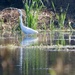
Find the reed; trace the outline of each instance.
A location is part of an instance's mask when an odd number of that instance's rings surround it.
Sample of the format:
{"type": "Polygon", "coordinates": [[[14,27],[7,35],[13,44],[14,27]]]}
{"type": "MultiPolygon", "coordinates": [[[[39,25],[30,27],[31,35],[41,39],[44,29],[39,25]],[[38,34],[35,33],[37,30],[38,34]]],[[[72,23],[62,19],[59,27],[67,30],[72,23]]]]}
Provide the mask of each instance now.
{"type": "Polygon", "coordinates": [[[37,25],[38,21],[38,14],[39,10],[43,7],[43,4],[41,0],[31,0],[33,1],[29,0],[31,1],[26,0],[25,6],[26,16],[26,22],[25,22],[28,27],[35,29],[37,29],[38,23],[37,25]],[[39,7],[39,5],[40,5],[40,6],[39,7]]]}
{"type": "Polygon", "coordinates": [[[54,10],[56,17],[56,18],[58,21],[58,22],[60,29],[64,29],[65,19],[66,21],[67,12],[69,5],[68,3],[66,10],[64,11],[62,7],[60,7],[60,13],[57,13],[55,6],[53,2],[54,1],[50,1],[52,2],[52,6],[54,10]]]}

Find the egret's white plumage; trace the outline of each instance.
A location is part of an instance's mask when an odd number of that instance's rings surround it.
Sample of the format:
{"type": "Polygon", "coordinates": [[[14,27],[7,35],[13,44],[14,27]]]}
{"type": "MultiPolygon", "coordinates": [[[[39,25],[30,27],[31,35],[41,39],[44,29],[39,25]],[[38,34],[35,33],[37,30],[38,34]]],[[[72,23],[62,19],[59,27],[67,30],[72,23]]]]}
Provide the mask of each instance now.
{"type": "Polygon", "coordinates": [[[20,15],[19,19],[20,17],[20,26],[22,31],[26,34],[37,34],[39,32],[31,28],[27,27],[23,24],[22,17],[22,12],[19,8],[18,11],[20,15]]]}

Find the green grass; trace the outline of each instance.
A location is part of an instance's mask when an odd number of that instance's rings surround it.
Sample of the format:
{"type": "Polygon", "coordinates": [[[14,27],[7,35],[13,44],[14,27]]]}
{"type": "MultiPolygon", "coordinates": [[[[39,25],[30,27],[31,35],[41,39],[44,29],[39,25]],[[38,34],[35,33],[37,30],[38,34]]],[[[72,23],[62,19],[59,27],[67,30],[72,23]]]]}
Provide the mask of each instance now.
{"type": "Polygon", "coordinates": [[[26,25],[31,28],[36,29],[37,28],[37,24],[38,16],[36,11],[32,10],[31,11],[31,7],[30,9],[29,7],[26,3],[25,5],[26,17],[26,25]]]}
{"type": "MultiPolygon", "coordinates": [[[[42,1],[43,0],[32,0],[32,2],[30,2],[27,0],[26,0],[25,4],[26,18],[25,25],[31,28],[36,29],[38,28],[38,16],[41,8],[42,9],[44,7],[45,7],[42,1]]],[[[52,2],[52,6],[54,10],[55,13],[55,17],[58,22],[59,28],[60,29],[64,29],[65,22],[67,14],[67,9],[68,11],[69,3],[67,6],[65,12],[61,6],[60,9],[60,13],[57,13],[55,6],[53,2],[54,1],[50,1],[52,2]]],[[[50,25],[49,23],[50,27],[50,31],[51,30],[57,29],[56,28],[54,24],[54,20],[55,21],[53,17],[52,18],[50,14],[50,19],[51,17],[50,21],[50,25]]],[[[48,30],[47,29],[46,25],[47,26],[44,22],[44,25],[40,25],[43,26],[44,30],[48,30]]],[[[71,28],[69,25],[70,29],[71,29],[71,28]]]]}
{"type": "Polygon", "coordinates": [[[35,29],[37,29],[38,25],[37,22],[38,24],[38,14],[39,10],[43,7],[43,4],[41,0],[32,0],[32,3],[29,3],[28,0],[26,0],[25,6],[26,16],[26,20],[25,24],[29,27],[35,29]],[[40,5],[40,6],[39,7],[39,5],[40,5]]]}
{"type": "Polygon", "coordinates": [[[2,30],[2,22],[0,20],[0,30],[2,30]]]}
{"type": "Polygon", "coordinates": [[[55,6],[52,0],[52,6],[54,10],[56,18],[58,21],[58,22],[60,29],[64,29],[65,19],[66,21],[67,12],[69,5],[68,3],[68,5],[65,11],[64,12],[62,7],[60,7],[60,13],[57,13],[55,6]]]}

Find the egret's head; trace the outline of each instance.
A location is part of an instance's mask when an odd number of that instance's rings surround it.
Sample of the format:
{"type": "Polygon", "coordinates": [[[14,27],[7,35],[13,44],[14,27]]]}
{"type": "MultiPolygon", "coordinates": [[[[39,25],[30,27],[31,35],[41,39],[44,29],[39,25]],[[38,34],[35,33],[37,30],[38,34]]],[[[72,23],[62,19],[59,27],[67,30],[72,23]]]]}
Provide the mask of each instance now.
{"type": "Polygon", "coordinates": [[[22,12],[21,9],[18,9],[19,14],[22,16],[22,12]]]}
{"type": "Polygon", "coordinates": [[[19,14],[21,11],[21,9],[18,9],[19,14]]]}

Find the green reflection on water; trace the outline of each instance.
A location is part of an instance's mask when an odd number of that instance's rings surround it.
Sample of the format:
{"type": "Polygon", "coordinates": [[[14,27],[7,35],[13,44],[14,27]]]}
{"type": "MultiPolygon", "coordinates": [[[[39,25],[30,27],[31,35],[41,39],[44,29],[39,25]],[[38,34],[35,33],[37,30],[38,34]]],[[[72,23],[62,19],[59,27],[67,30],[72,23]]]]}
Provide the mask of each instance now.
{"type": "Polygon", "coordinates": [[[46,69],[47,65],[46,59],[47,61],[46,55],[47,55],[43,50],[36,48],[37,49],[32,48],[34,49],[26,49],[24,54],[25,56],[24,57],[24,61],[26,62],[22,63],[25,65],[23,67],[25,71],[24,72],[23,71],[24,75],[31,75],[29,74],[34,75],[40,75],[38,74],[42,75],[46,74],[46,72],[45,67],[46,69]]]}
{"type": "MultiPolygon", "coordinates": [[[[44,40],[40,43],[36,44],[38,47],[34,48],[35,46],[35,45],[34,43],[33,48],[27,48],[25,47],[32,47],[32,45],[28,46],[24,46],[25,48],[23,48],[23,52],[24,50],[23,55],[23,60],[24,58],[23,62],[22,67],[23,65],[22,71],[23,75],[47,75],[49,74],[49,70],[51,75],[55,74],[53,75],[55,75],[58,70],[59,66],[60,66],[60,70],[61,68],[60,72],[62,71],[62,66],[64,66],[63,68],[66,69],[64,68],[69,67],[69,69],[71,69],[70,65],[72,65],[71,61],[72,63],[71,59],[73,59],[73,63],[75,59],[74,58],[75,55],[73,55],[73,58],[70,58],[70,54],[69,54],[65,52],[48,52],[47,50],[51,50],[51,48],[47,49],[49,48],[47,46],[49,42],[50,43],[49,39],[50,40],[49,36],[47,39],[47,37],[49,34],[47,36],[46,32],[45,35],[42,35],[41,39],[39,37],[39,40],[46,39],[45,40],[44,42],[44,40]],[[63,64],[65,60],[66,64],[61,66],[60,65],[61,64],[63,64]],[[46,45],[46,48],[44,48],[44,45],[46,45]],[[50,70],[49,69],[49,68],[53,68],[50,70]],[[42,46],[40,46],[41,44],[42,42],[42,46]],[[65,58],[68,57],[67,59],[65,58]],[[59,58],[61,59],[58,59],[59,58]]],[[[0,39],[4,39],[2,40],[0,40],[0,44],[5,45],[7,49],[13,51],[14,49],[14,52],[16,48],[14,48],[16,44],[18,47],[18,44],[20,45],[20,43],[22,40],[23,36],[19,35],[21,36],[15,35],[14,36],[14,40],[12,37],[12,39],[9,37],[0,38],[0,39]],[[16,42],[17,41],[19,42],[16,42]],[[5,43],[7,44],[4,44],[5,43]]],[[[55,45],[57,41],[56,39],[53,43],[53,38],[54,39],[56,38],[55,33],[50,34],[52,35],[53,35],[51,41],[52,39],[52,43],[51,45],[49,44],[49,46],[49,47],[53,44],[55,43],[55,45]]],[[[59,40],[62,39],[64,39],[64,35],[60,33],[59,32],[60,37],[59,35],[57,39],[59,40]]],[[[59,41],[58,44],[60,43],[62,46],[63,44],[62,40],[61,43],[59,41]]],[[[60,51],[61,51],[61,47],[62,48],[61,46],[60,51]]],[[[17,57],[20,58],[20,56],[17,57]]],[[[17,58],[16,56],[15,60],[17,58]]],[[[20,47],[21,47],[23,46],[19,46],[20,47]]],[[[5,75],[7,75],[6,73],[5,75]]],[[[66,52],[66,49],[65,50],[66,52]]],[[[12,59],[12,56],[11,57],[12,59]]],[[[74,66],[74,63],[73,64],[74,66]]]]}

